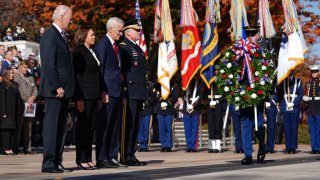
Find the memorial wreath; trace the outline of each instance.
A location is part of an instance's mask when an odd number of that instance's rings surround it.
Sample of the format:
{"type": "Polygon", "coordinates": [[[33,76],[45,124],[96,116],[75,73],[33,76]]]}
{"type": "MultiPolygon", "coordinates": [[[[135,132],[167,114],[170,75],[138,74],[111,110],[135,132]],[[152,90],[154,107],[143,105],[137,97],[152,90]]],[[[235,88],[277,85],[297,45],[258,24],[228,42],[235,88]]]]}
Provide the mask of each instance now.
{"type": "Polygon", "coordinates": [[[226,98],[228,102],[240,107],[243,108],[260,104],[268,96],[269,92],[272,88],[272,84],[274,71],[271,53],[263,48],[260,47],[248,39],[246,40],[240,40],[236,42],[225,51],[219,63],[219,68],[217,74],[217,85],[220,92],[222,96],[226,98]]]}

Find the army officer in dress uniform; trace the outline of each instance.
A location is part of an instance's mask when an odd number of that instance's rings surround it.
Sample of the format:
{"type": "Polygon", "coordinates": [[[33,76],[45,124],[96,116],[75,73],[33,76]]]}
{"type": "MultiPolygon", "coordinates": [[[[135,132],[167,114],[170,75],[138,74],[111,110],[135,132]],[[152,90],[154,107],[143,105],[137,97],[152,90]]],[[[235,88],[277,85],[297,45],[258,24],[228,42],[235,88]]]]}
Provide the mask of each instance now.
{"type": "Polygon", "coordinates": [[[146,59],[143,50],[135,42],[140,39],[139,31],[140,33],[141,28],[138,24],[138,21],[136,19],[126,22],[123,29],[125,37],[124,41],[120,45],[120,50],[122,57],[123,61],[123,65],[122,69],[124,73],[125,81],[125,87],[128,89],[125,93],[126,98],[128,101],[125,120],[122,123],[121,144],[121,148],[120,152],[121,156],[121,161],[125,163],[129,166],[142,166],[147,164],[145,162],[141,162],[137,159],[135,155],[136,149],[136,142],[139,129],[139,120],[140,122],[139,113],[143,107],[143,103],[147,97],[146,72],[146,59]]]}
{"type": "Polygon", "coordinates": [[[315,66],[311,66],[310,68],[312,77],[307,85],[307,95],[303,96],[303,100],[307,102],[308,122],[310,134],[311,148],[311,154],[320,154],[320,108],[319,110],[320,102],[320,80],[318,76],[319,74],[319,67],[315,66]]]}

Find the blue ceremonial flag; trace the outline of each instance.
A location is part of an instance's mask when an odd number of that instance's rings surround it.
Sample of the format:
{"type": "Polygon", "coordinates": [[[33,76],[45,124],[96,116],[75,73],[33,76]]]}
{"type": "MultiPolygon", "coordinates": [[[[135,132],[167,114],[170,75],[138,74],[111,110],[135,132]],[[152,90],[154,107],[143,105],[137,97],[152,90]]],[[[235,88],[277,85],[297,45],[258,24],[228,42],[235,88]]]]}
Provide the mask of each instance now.
{"type": "Polygon", "coordinates": [[[200,62],[202,66],[200,71],[200,75],[203,80],[209,89],[210,89],[210,85],[214,80],[216,75],[215,70],[215,65],[214,67],[215,62],[220,56],[220,50],[218,40],[218,36],[216,23],[206,23],[205,27],[203,40],[202,45],[202,49],[201,62],[200,62]]]}
{"type": "Polygon", "coordinates": [[[244,27],[245,29],[245,23],[243,18],[242,20],[242,26],[241,35],[242,37],[240,38],[245,39],[248,37],[246,37],[246,33],[244,27]]]}

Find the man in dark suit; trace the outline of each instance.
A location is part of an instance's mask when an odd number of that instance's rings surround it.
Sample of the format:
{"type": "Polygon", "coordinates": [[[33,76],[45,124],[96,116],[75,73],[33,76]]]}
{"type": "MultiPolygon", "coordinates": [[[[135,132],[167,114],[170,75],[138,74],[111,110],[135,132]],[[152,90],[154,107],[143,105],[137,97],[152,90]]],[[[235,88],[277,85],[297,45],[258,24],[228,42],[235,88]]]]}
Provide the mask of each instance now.
{"type": "Polygon", "coordinates": [[[55,173],[60,173],[66,170],[61,164],[62,160],[63,144],[63,137],[66,127],[66,121],[69,99],[73,96],[74,90],[74,74],[72,64],[72,58],[68,44],[64,32],[67,28],[71,20],[72,12],[70,7],[63,5],[59,5],[55,10],[52,17],[53,21],[53,25],[46,31],[40,43],[40,53],[42,64],[40,82],[40,96],[45,97],[45,113],[43,125],[43,155],[42,172],[55,173]]]}
{"type": "Polygon", "coordinates": [[[5,50],[4,56],[4,60],[1,62],[0,62],[2,65],[0,71],[0,75],[3,75],[3,73],[5,69],[10,67],[15,68],[14,63],[14,55],[12,51],[13,50],[7,50],[6,52],[5,50]]]}
{"type": "Polygon", "coordinates": [[[139,166],[146,165],[146,162],[141,162],[137,159],[135,155],[136,149],[135,150],[140,121],[139,114],[142,110],[143,106],[143,102],[147,97],[146,72],[146,59],[143,50],[135,42],[140,39],[140,33],[141,28],[138,24],[138,21],[135,19],[129,21],[125,23],[124,30],[125,37],[124,41],[120,45],[120,51],[122,56],[123,62],[123,70],[125,77],[125,86],[127,91],[125,91],[126,98],[128,101],[128,106],[127,110],[126,117],[123,122],[122,128],[121,147],[120,155],[121,153],[121,161],[125,163],[129,166],[139,166]]]}
{"type": "Polygon", "coordinates": [[[108,20],[106,27],[107,27],[107,34],[95,45],[94,50],[97,56],[100,61],[102,81],[101,86],[106,91],[101,93],[103,103],[105,103],[105,119],[101,118],[98,122],[97,127],[98,127],[97,132],[101,132],[97,134],[97,136],[103,136],[101,143],[96,146],[101,148],[97,150],[97,168],[107,168],[128,167],[125,165],[120,163],[117,159],[119,148],[120,134],[122,106],[122,86],[123,76],[121,72],[122,60],[119,50],[118,45],[115,41],[119,40],[122,33],[124,23],[119,17],[113,17],[108,20]]]}

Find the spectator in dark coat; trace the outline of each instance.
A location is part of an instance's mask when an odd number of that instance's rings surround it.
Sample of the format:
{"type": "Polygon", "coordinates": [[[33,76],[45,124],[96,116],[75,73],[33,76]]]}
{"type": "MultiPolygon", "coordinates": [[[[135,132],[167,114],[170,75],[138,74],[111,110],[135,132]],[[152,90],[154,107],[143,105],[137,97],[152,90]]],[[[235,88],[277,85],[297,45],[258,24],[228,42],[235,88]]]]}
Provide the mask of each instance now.
{"type": "Polygon", "coordinates": [[[19,90],[17,84],[13,81],[14,77],[14,73],[12,69],[8,68],[4,70],[3,80],[0,84],[0,100],[1,98],[0,105],[0,132],[2,144],[2,151],[1,153],[5,155],[14,154],[13,150],[14,150],[15,137],[14,136],[17,124],[18,119],[21,118],[23,110],[23,103],[20,96],[19,90]]]}

